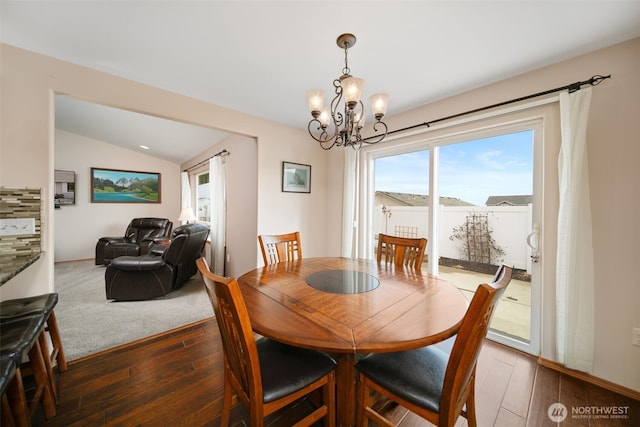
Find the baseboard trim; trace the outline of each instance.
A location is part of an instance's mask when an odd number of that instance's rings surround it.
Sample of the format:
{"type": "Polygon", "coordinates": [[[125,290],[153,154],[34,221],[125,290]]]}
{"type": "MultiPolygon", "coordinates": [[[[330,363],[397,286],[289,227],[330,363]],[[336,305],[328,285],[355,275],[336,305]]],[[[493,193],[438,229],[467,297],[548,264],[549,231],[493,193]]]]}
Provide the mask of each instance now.
{"type": "Polygon", "coordinates": [[[88,261],[92,261],[96,259],[94,258],[87,258],[85,259],[66,260],[64,261],[55,261],[54,264],[75,263],[75,262],[88,261]]]}
{"type": "Polygon", "coordinates": [[[640,392],[625,387],[580,371],[570,369],[560,363],[539,357],[537,362],[541,365],[548,368],[603,388],[615,393],[640,401],[640,392]]]}

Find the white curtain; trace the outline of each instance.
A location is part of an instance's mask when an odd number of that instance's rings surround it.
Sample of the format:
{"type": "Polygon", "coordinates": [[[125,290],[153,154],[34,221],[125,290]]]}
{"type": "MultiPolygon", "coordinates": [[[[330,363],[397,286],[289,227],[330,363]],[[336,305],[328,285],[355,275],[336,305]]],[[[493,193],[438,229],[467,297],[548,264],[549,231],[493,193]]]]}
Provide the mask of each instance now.
{"type": "Polygon", "coordinates": [[[586,133],[591,96],[591,87],[572,93],[561,93],[560,98],[561,130],[562,140],[558,162],[559,174],[559,192],[560,200],[558,222],[556,289],[557,343],[558,361],[569,368],[592,373],[594,354],[594,281],[591,212],[586,133]]]}
{"type": "Polygon", "coordinates": [[[357,211],[356,211],[358,192],[358,184],[359,152],[351,149],[344,149],[344,179],[343,202],[342,240],[342,256],[351,258],[355,256],[354,234],[357,228],[355,224],[357,211]]]}
{"type": "Polygon", "coordinates": [[[181,173],[181,209],[190,208],[191,206],[191,192],[189,180],[189,175],[186,171],[181,173]]]}
{"type": "Polygon", "coordinates": [[[220,276],[225,276],[225,259],[226,237],[226,179],[225,160],[222,154],[214,157],[210,161],[209,168],[210,207],[212,228],[211,233],[211,271],[220,276]]]}

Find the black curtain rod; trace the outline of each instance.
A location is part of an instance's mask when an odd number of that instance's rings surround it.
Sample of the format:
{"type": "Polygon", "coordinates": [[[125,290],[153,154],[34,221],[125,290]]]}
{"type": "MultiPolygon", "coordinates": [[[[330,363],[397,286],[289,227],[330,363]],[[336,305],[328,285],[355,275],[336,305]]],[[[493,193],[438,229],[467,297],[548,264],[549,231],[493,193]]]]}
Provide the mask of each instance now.
{"type": "MultiPolygon", "coordinates": [[[[596,75],[592,76],[589,80],[581,81],[570,84],[560,87],[529,95],[495,104],[470,110],[430,121],[391,131],[386,134],[391,134],[408,130],[424,126],[430,127],[433,124],[490,109],[542,96],[566,90],[572,93],[580,90],[582,86],[586,85],[595,86],[601,83],[603,80],[611,78],[611,74],[607,75],[608,76],[596,75]]],[[[374,135],[367,138],[363,138],[364,141],[375,138],[381,135],[374,135]]]]}
{"type": "Polygon", "coordinates": [[[198,163],[184,170],[184,172],[189,172],[189,171],[194,169],[207,162],[211,159],[218,156],[225,156],[230,154],[229,150],[224,149],[223,150],[198,163]]]}

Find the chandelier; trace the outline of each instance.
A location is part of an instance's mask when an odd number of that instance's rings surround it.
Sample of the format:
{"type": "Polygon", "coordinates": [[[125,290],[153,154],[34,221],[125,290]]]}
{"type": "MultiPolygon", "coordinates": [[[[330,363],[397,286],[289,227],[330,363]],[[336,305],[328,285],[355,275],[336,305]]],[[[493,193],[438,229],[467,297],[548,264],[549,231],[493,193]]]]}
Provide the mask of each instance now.
{"type": "Polygon", "coordinates": [[[387,109],[389,95],[382,93],[372,95],[370,99],[374,119],[373,130],[377,133],[380,126],[382,133],[366,138],[362,138],[361,131],[365,124],[365,113],[364,106],[360,98],[364,83],[363,79],[351,76],[348,64],[348,49],[356,43],[356,36],[347,33],[339,36],[336,42],[339,47],[344,49],[345,63],[341,76],[333,81],[335,95],[329,108],[324,107],[325,93],[320,90],[311,90],[307,92],[307,96],[310,112],[313,118],[308,125],[308,132],[314,140],[318,141],[323,149],[328,150],[335,146],[351,147],[357,151],[363,143],[374,144],[383,140],[387,134],[387,125],[382,121],[387,109]],[[344,95],[344,105],[340,104],[344,95]]]}

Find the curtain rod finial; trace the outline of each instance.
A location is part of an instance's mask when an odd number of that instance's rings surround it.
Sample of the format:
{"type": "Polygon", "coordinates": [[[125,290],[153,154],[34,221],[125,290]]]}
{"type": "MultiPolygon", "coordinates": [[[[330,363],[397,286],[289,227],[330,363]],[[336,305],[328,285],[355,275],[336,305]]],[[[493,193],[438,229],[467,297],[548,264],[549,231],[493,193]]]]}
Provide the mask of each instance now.
{"type": "Polygon", "coordinates": [[[610,74],[606,76],[599,75],[595,75],[590,79],[589,84],[591,84],[593,86],[600,84],[600,83],[606,79],[607,79],[611,78],[611,74],[610,74]]]}

